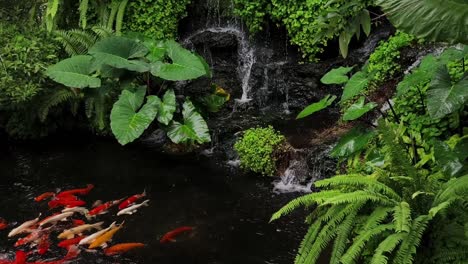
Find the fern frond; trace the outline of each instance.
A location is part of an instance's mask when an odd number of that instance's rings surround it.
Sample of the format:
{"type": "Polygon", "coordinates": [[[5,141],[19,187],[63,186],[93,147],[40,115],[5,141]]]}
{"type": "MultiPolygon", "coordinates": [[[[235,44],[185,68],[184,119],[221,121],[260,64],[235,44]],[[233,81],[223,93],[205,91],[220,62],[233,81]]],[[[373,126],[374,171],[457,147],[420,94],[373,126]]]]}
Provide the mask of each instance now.
{"type": "Polygon", "coordinates": [[[60,2],[60,0],[48,0],[47,4],[46,13],[46,27],[49,32],[51,32],[53,29],[55,25],[55,20],[58,10],[60,2]]]}
{"type": "Polygon", "coordinates": [[[58,105],[70,100],[71,99],[75,96],[74,92],[70,89],[66,88],[63,88],[55,90],[53,92],[42,97],[39,103],[37,111],[38,116],[42,123],[46,120],[48,115],[51,108],[58,105]]]}
{"type": "Polygon", "coordinates": [[[379,244],[371,260],[371,264],[387,264],[388,262],[388,257],[384,254],[388,253],[391,253],[401,242],[407,234],[405,233],[396,233],[389,236],[379,244]]]}
{"type": "Polygon", "coordinates": [[[381,194],[365,190],[360,190],[349,193],[345,193],[339,194],[334,197],[327,199],[322,205],[335,204],[341,204],[345,203],[349,204],[353,203],[366,202],[370,201],[371,202],[382,205],[395,205],[397,202],[381,194]]]}
{"type": "Polygon", "coordinates": [[[357,174],[352,174],[348,175],[338,175],[331,178],[318,181],[315,184],[315,186],[320,188],[345,186],[362,187],[380,192],[388,196],[393,199],[397,200],[401,200],[401,198],[393,189],[371,177],[357,174]]]}
{"type": "Polygon", "coordinates": [[[118,35],[122,34],[121,33],[123,22],[125,11],[128,1],[129,0],[124,0],[120,3],[116,19],[116,34],[118,35]]]}
{"type": "Polygon", "coordinates": [[[112,1],[110,5],[110,11],[109,18],[107,22],[107,28],[113,28],[116,16],[121,0],[112,0],[112,1]]]}
{"type": "Polygon", "coordinates": [[[431,217],[427,215],[421,215],[414,220],[411,227],[410,231],[407,235],[403,240],[397,253],[395,260],[396,263],[403,264],[413,264],[413,256],[416,252],[418,246],[421,240],[421,238],[426,229],[428,224],[431,219],[431,217]]]}
{"type": "Polygon", "coordinates": [[[462,263],[468,259],[468,249],[464,248],[449,248],[451,249],[438,250],[438,253],[432,259],[432,263],[462,263]]]}
{"type": "Polygon", "coordinates": [[[398,232],[409,232],[410,230],[411,216],[411,210],[410,205],[406,202],[403,201],[394,207],[393,220],[393,221],[395,225],[395,231],[398,232]]]}
{"type": "Polygon", "coordinates": [[[388,216],[389,214],[393,209],[392,207],[378,207],[373,210],[373,211],[366,219],[366,221],[360,229],[364,231],[372,229],[376,227],[382,223],[388,216]]]}
{"type": "Polygon", "coordinates": [[[308,231],[302,241],[298,250],[298,253],[295,259],[295,263],[299,263],[301,257],[304,253],[301,252],[310,252],[312,245],[313,247],[313,243],[316,239],[318,234],[321,229],[320,227],[321,227],[322,222],[320,221],[316,221],[309,227],[308,231]]]}
{"type": "Polygon", "coordinates": [[[368,241],[369,241],[374,237],[379,235],[386,231],[394,230],[394,224],[386,224],[384,225],[380,225],[372,229],[366,231],[362,233],[356,237],[352,244],[346,252],[341,259],[342,263],[350,264],[355,262],[359,257],[361,253],[368,241]]]}
{"type": "Polygon", "coordinates": [[[82,0],[80,1],[79,10],[79,25],[81,25],[82,29],[86,29],[87,25],[87,15],[89,0],[82,0]]]}
{"type": "Polygon", "coordinates": [[[439,193],[436,197],[433,203],[433,207],[434,207],[442,203],[452,199],[456,197],[464,196],[468,196],[468,175],[464,175],[464,176],[454,179],[453,179],[446,183],[443,187],[443,191],[439,192],[439,193]]]}
{"type": "Polygon", "coordinates": [[[88,50],[98,39],[97,37],[83,30],[77,29],[73,29],[68,31],[59,30],[55,31],[56,35],[58,36],[57,39],[63,46],[66,52],[71,56],[82,55],[86,54],[88,50]]]}
{"type": "Polygon", "coordinates": [[[94,33],[98,36],[99,39],[101,39],[109,37],[113,35],[113,31],[111,27],[103,26],[94,26],[92,29],[94,33]]]}
{"type": "Polygon", "coordinates": [[[334,190],[332,191],[323,191],[321,192],[308,194],[297,198],[292,200],[275,213],[273,215],[270,220],[270,222],[279,219],[279,218],[288,214],[300,207],[307,207],[317,203],[322,202],[331,197],[333,197],[342,193],[334,190]]]}
{"type": "Polygon", "coordinates": [[[351,212],[337,229],[337,236],[334,242],[333,248],[330,261],[330,264],[340,264],[340,260],[342,256],[345,251],[347,244],[349,240],[349,236],[355,224],[355,222],[354,221],[357,215],[358,211],[356,210],[352,212],[351,212]]]}

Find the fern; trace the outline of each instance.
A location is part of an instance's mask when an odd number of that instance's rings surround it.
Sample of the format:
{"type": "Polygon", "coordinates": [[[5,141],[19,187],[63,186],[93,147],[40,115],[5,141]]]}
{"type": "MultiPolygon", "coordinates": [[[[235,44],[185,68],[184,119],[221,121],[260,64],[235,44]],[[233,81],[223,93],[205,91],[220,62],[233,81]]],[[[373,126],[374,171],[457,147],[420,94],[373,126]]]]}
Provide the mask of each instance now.
{"type": "Polygon", "coordinates": [[[381,234],[386,231],[393,230],[395,225],[391,224],[386,224],[384,225],[380,225],[372,229],[366,231],[359,235],[353,242],[353,243],[341,259],[342,263],[355,263],[355,259],[356,261],[360,255],[361,252],[364,248],[367,242],[372,239],[372,238],[381,234]]]}
{"type": "Polygon", "coordinates": [[[401,202],[400,204],[396,205],[394,209],[393,220],[395,227],[396,232],[409,232],[410,230],[411,214],[411,210],[410,205],[406,202],[401,202]]]}
{"type": "Polygon", "coordinates": [[[55,31],[56,35],[58,36],[57,39],[62,45],[67,53],[71,56],[82,55],[87,54],[88,49],[98,40],[98,37],[91,33],[84,30],[77,29],[73,29],[68,31],[59,30],[55,31]]]}
{"type": "Polygon", "coordinates": [[[401,242],[407,234],[405,233],[397,233],[389,236],[379,244],[372,258],[370,263],[373,264],[387,264],[388,262],[388,257],[384,254],[389,253],[391,253],[401,242]]]}
{"type": "Polygon", "coordinates": [[[109,37],[113,35],[114,33],[111,27],[101,26],[94,26],[92,29],[93,31],[99,39],[101,39],[109,37]]]}
{"type": "Polygon", "coordinates": [[[79,25],[81,25],[82,29],[86,29],[87,25],[87,15],[89,0],[82,0],[80,1],[79,10],[79,25]]]}
{"type": "Polygon", "coordinates": [[[48,0],[46,11],[46,27],[49,32],[51,32],[53,29],[55,25],[56,16],[57,14],[60,2],[60,0],[48,0]]]}
{"type": "Polygon", "coordinates": [[[433,207],[450,199],[454,197],[465,196],[468,194],[468,175],[464,175],[464,176],[452,180],[445,184],[444,187],[443,191],[438,194],[435,199],[433,203],[433,207]]]}
{"type": "Polygon", "coordinates": [[[427,215],[421,215],[414,220],[412,224],[411,229],[407,236],[403,240],[397,253],[395,260],[396,263],[403,264],[413,264],[413,255],[416,254],[417,246],[419,245],[422,236],[427,227],[429,221],[430,221],[431,217],[427,215]]]}
{"type": "Polygon", "coordinates": [[[385,220],[393,209],[392,207],[378,207],[373,210],[373,211],[367,218],[367,219],[366,223],[360,229],[364,231],[372,229],[376,227],[385,220]]]}
{"type": "Polygon", "coordinates": [[[123,22],[125,11],[128,1],[129,0],[122,0],[119,6],[119,7],[116,19],[116,26],[115,30],[117,35],[120,35],[121,33],[123,22]]]}
{"type": "Polygon", "coordinates": [[[46,120],[48,115],[51,108],[71,100],[75,97],[75,93],[70,89],[66,88],[62,88],[54,90],[52,92],[47,94],[42,97],[40,101],[37,110],[37,114],[42,123],[46,120]]]}
{"type": "Polygon", "coordinates": [[[371,202],[382,205],[394,205],[396,202],[381,194],[373,192],[366,190],[360,190],[350,193],[340,194],[328,199],[323,203],[324,205],[331,204],[356,203],[363,202],[371,202]]]}
{"type": "Polygon", "coordinates": [[[117,12],[119,8],[121,1],[122,0],[112,0],[111,4],[110,5],[110,11],[109,18],[107,22],[107,28],[113,28],[117,12]]]}
{"type": "Polygon", "coordinates": [[[340,260],[346,248],[350,234],[354,225],[354,221],[356,218],[358,212],[357,211],[353,211],[353,212],[349,214],[340,226],[338,227],[337,232],[337,236],[334,242],[333,248],[330,261],[330,264],[340,264],[340,260]]]}

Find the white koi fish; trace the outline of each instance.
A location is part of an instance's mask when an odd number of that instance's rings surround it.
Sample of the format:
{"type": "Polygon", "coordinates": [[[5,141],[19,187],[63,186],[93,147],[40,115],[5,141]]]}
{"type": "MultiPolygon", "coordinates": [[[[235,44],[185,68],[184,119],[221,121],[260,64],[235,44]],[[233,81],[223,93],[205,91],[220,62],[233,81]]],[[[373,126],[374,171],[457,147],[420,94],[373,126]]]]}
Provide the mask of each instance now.
{"type": "Polygon", "coordinates": [[[113,222],[108,228],[101,230],[90,235],[83,239],[79,242],[79,245],[83,245],[90,244],[98,237],[105,233],[114,227],[115,227],[116,223],[117,222],[113,222]]]}
{"type": "Polygon", "coordinates": [[[118,216],[125,214],[131,215],[137,212],[137,208],[138,209],[143,206],[148,206],[148,204],[150,200],[146,200],[140,204],[136,204],[127,208],[121,210],[117,213],[117,217],[118,216]]]}
{"type": "Polygon", "coordinates": [[[66,208],[62,210],[63,213],[70,212],[74,212],[79,213],[83,215],[86,215],[89,211],[89,210],[83,207],[74,207],[70,208],[66,208]]]}
{"type": "Polygon", "coordinates": [[[27,221],[22,224],[16,228],[11,231],[8,235],[8,237],[12,237],[22,233],[27,232],[31,229],[28,228],[34,225],[39,221],[41,214],[38,214],[40,215],[36,218],[32,220],[27,221]]]}
{"type": "Polygon", "coordinates": [[[91,224],[87,224],[78,226],[64,231],[60,234],[58,236],[59,239],[70,239],[74,237],[75,237],[75,235],[83,233],[85,231],[92,229],[100,230],[103,228],[101,227],[104,222],[97,222],[99,223],[91,224]]]}
{"type": "Polygon", "coordinates": [[[63,213],[51,216],[46,218],[39,223],[39,226],[43,226],[50,223],[55,223],[59,221],[64,220],[69,217],[73,215],[75,213],[73,212],[66,212],[64,213],[63,213]]]}

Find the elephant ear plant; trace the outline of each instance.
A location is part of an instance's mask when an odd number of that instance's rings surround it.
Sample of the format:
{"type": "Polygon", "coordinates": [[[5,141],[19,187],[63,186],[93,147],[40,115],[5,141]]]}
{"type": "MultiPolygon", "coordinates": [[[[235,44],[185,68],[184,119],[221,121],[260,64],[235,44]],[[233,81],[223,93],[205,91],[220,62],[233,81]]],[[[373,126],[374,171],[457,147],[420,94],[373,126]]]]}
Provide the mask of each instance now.
{"type": "Polygon", "coordinates": [[[174,143],[199,144],[210,142],[207,124],[188,99],[184,102],[182,112],[183,116],[182,123],[173,120],[177,107],[176,95],[172,89],[166,89],[165,81],[177,81],[188,80],[210,75],[209,67],[203,58],[185,49],[179,44],[172,40],[160,41],[146,40],[142,41],[118,36],[112,36],[99,41],[89,48],[87,55],[78,55],[64,60],[48,68],[47,75],[53,80],[70,88],[77,93],[90,94],[82,90],[101,90],[107,93],[120,93],[118,100],[114,100],[110,115],[110,129],[120,144],[125,145],[140,137],[151,124],[156,119],[174,143]],[[162,98],[150,93],[157,90],[165,92],[162,98]],[[156,89],[151,89],[156,83],[163,83],[156,89]]]}

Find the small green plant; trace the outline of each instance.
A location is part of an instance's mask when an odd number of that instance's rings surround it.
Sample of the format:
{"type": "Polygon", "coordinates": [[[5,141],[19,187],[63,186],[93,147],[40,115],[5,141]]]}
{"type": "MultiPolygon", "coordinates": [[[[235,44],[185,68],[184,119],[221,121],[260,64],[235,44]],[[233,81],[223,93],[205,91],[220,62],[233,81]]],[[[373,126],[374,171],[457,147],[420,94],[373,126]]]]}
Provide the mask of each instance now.
{"type": "Polygon", "coordinates": [[[176,38],[178,24],[179,20],[186,16],[186,7],[192,1],[188,0],[136,0],[130,2],[127,9],[126,18],[126,22],[124,26],[125,29],[130,31],[142,33],[147,36],[159,40],[176,38]]]}
{"type": "Polygon", "coordinates": [[[251,128],[245,131],[243,136],[235,143],[234,148],[239,155],[241,163],[241,167],[266,176],[273,176],[276,171],[276,161],[275,152],[277,151],[281,144],[285,142],[285,137],[275,130],[271,125],[265,128],[251,128]]]}

